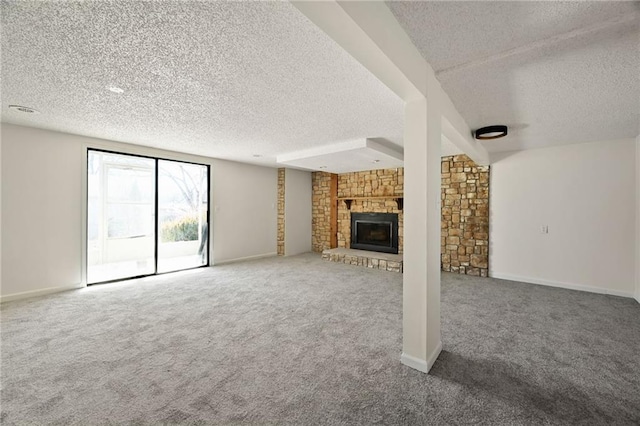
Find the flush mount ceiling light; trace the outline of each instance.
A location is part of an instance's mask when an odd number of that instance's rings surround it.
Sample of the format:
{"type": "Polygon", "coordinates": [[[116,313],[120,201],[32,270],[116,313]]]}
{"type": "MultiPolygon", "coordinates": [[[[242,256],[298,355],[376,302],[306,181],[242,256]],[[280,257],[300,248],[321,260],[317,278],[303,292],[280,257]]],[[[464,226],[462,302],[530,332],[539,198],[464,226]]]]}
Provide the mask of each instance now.
{"type": "Polygon", "coordinates": [[[26,113],[36,114],[39,113],[38,111],[32,108],[24,106],[16,105],[9,105],[9,109],[21,112],[26,113]]]}
{"type": "Polygon", "coordinates": [[[507,126],[503,125],[492,125],[494,126],[489,126],[481,128],[475,131],[475,138],[481,140],[488,140],[495,139],[503,137],[507,135],[507,126]]]}
{"type": "Polygon", "coordinates": [[[124,89],[114,86],[109,86],[107,89],[112,92],[114,93],[121,94],[124,92],[124,89]]]}

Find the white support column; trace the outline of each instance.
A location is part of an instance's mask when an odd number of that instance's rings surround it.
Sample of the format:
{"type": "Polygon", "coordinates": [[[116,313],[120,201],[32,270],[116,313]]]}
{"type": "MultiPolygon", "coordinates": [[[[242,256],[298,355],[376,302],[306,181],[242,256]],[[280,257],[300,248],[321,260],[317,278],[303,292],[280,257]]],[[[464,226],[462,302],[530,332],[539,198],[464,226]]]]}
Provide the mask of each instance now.
{"type": "Polygon", "coordinates": [[[327,0],[318,2],[294,1],[293,5],[333,39],[406,102],[404,152],[405,175],[404,180],[404,261],[403,350],[401,361],[408,366],[427,373],[441,352],[440,323],[440,157],[442,132],[446,131],[454,144],[463,146],[466,153],[481,164],[486,164],[488,156],[481,145],[472,140],[470,130],[436,80],[434,71],[420,54],[384,2],[340,2],[327,0]]]}
{"type": "Polygon", "coordinates": [[[403,297],[403,350],[401,361],[406,365],[427,373],[433,365],[442,348],[440,329],[440,197],[441,175],[440,170],[441,114],[437,95],[428,98],[409,102],[405,106],[405,136],[404,140],[405,158],[404,256],[403,297]]]}
{"type": "Polygon", "coordinates": [[[635,298],[640,304],[640,134],[636,138],[636,166],[635,170],[636,174],[636,257],[636,263],[635,267],[636,273],[636,281],[635,298]]]}

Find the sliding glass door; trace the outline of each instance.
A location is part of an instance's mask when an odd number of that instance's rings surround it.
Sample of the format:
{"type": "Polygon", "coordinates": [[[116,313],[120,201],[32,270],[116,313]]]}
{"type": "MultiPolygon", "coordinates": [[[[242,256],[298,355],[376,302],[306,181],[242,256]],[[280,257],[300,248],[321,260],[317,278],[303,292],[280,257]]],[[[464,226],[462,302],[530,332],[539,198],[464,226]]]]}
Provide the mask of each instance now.
{"type": "Polygon", "coordinates": [[[208,184],[208,166],[173,161],[159,160],[158,165],[159,178],[158,187],[159,214],[158,233],[160,235],[158,251],[158,272],[165,272],[197,267],[207,264],[208,250],[208,184]]]}
{"type": "Polygon", "coordinates": [[[152,274],[155,272],[155,183],[156,165],[153,159],[95,151],[88,151],[87,262],[87,282],[91,283],[152,274]]]}
{"type": "Polygon", "coordinates": [[[87,283],[91,284],[203,266],[209,264],[208,245],[208,215],[209,166],[94,150],[89,150],[87,167],[87,283]]]}

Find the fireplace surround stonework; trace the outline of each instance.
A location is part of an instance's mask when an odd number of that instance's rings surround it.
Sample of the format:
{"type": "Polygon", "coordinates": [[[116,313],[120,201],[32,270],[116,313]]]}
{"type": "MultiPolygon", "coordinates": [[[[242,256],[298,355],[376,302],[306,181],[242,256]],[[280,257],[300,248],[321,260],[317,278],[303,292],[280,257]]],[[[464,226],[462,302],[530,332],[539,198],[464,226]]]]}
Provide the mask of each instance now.
{"type": "MultiPolygon", "coordinates": [[[[441,253],[441,268],[445,271],[484,277],[488,276],[489,246],[489,196],[490,166],[479,166],[465,155],[442,157],[441,166],[442,192],[441,253]]],[[[402,253],[403,215],[394,196],[403,197],[404,179],[404,168],[349,173],[337,175],[325,172],[312,172],[313,198],[312,221],[312,251],[319,252],[333,248],[350,249],[350,212],[398,213],[399,225],[399,253],[402,253]],[[336,236],[332,242],[331,222],[337,222],[336,236]],[[349,210],[343,198],[354,197],[349,210]]]]}
{"type": "Polygon", "coordinates": [[[403,168],[394,169],[374,170],[341,174],[337,175],[333,197],[336,201],[337,207],[337,240],[334,247],[331,246],[331,225],[332,188],[331,177],[336,175],[324,172],[312,172],[313,193],[312,228],[313,235],[312,242],[313,250],[317,252],[336,247],[350,249],[351,229],[351,212],[358,213],[398,213],[398,250],[402,254],[403,232],[403,215],[396,198],[403,197],[403,181],[404,177],[403,168]],[[349,209],[344,198],[352,198],[349,209]]]}
{"type": "Polygon", "coordinates": [[[331,214],[332,204],[332,198],[337,205],[337,182],[336,175],[326,172],[312,172],[312,251],[320,253],[326,249],[337,247],[337,245],[332,247],[331,240],[331,227],[332,219],[331,214]],[[332,175],[335,182],[334,194],[332,196],[332,175]]]}
{"type": "Polygon", "coordinates": [[[489,166],[479,166],[465,155],[459,155],[441,158],[442,184],[441,263],[442,270],[463,274],[488,277],[489,244],[489,196],[490,170],[489,166]]]}
{"type": "Polygon", "coordinates": [[[277,254],[280,256],[284,256],[285,252],[285,183],[285,168],[279,168],[277,176],[278,199],[277,202],[277,254]]]}

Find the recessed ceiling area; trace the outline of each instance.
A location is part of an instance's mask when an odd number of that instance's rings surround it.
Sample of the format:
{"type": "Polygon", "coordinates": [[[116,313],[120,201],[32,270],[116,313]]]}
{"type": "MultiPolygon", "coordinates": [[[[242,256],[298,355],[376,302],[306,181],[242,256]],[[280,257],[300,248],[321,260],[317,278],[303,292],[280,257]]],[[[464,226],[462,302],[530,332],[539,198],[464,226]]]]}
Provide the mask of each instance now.
{"type": "Polygon", "coordinates": [[[404,157],[402,148],[382,140],[362,139],[298,151],[277,156],[278,164],[287,167],[316,171],[316,170],[339,174],[343,173],[352,172],[403,167],[403,161],[404,157]]]}
{"type": "Polygon", "coordinates": [[[396,2],[386,3],[423,56],[433,67],[439,80],[458,110],[472,129],[497,124],[509,125],[509,134],[504,138],[481,142],[489,152],[510,151],[601,140],[612,140],[637,137],[640,131],[640,2],[396,2]]]}
{"type": "Polygon", "coordinates": [[[288,2],[40,2],[2,1],[2,122],[10,123],[274,167],[279,154],[359,139],[380,138],[402,146],[404,102],[288,2]],[[7,109],[11,103],[36,108],[41,114],[26,114],[7,109]]]}

